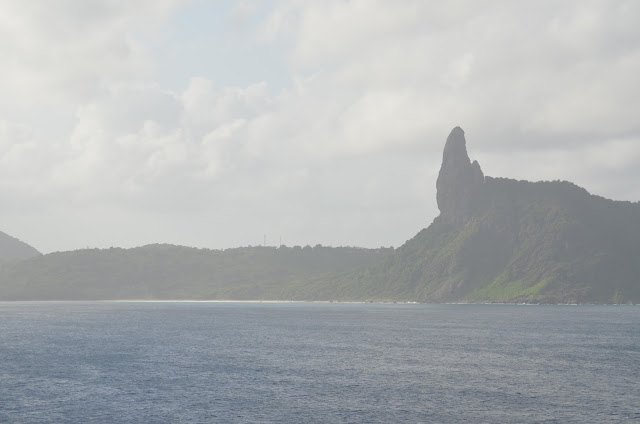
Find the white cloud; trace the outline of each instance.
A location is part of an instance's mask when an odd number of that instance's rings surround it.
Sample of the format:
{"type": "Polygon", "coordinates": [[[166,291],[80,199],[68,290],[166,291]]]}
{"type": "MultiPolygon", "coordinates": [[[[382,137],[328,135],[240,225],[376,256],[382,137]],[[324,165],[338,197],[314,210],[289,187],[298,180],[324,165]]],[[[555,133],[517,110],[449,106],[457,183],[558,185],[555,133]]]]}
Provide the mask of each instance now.
{"type": "MultiPolygon", "coordinates": [[[[173,66],[159,61],[145,45],[145,37],[154,38],[164,19],[171,20],[180,1],[112,3],[105,0],[90,3],[3,2],[0,17],[0,89],[5,94],[0,101],[0,196],[22,212],[8,216],[9,222],[45,249],[92,244],[128,245],[162,241],[217,247],[259,243],[264,233],[282,235],[286,243],[397,245],[435,217],[435,180],[445,139],[452,126],[461,125],[466,131],[470,153],[489,175],[535,179],[573,179],[591,191],[613,197],[635,199],[640,193],[620,186],[639,186],[640,124],[635,116],[640,108],[640,30],[635,21],[640,12],[638,1],[488,2],[363,1],[281,1],[268,12],[258,27],[247,29],[261,49],[287,49],[285,66],[251,57],[257,46],[249,46],[243,72],[254,77],[252,83],[234,87],[207,74],[192,75],[179,89],[163,87],[152,78],[154,68],[173,66]],[[267,77],[272,69],[286,69],[291,86],[276,90],[267,77]],[[42,238],[40,227],[30,226],[39,216],[23,212],[42,204],[40,219],[55,228],[42,238]],[[98,229],[90,224],[97,220],[103,223],[98,229]],[[75,224],[86,237],[75,234],[75,224]]],[[[236,32],[264,17],[264,3],[238,1],[228,17],[236,32]]],[[[224,68],[227,57],[221,52],[212,62],[224,68]]],[[[212,52],[195,49],[192,55],[208,56],[212,52]]]]}
{"type": "MultiPolygon", "coordinates": [[[[535,7],[505,2],[460,2],[443,5],[430,2],[332,2],[312,3],[295,1],[286,3],[272,15],[276,21],[288,16],[287,22],[296,22],[295,30],[289,29],[282,34],[296,40],[291,57],[294,69],[310,71],[322,70],[319,91],[351,92],[355,98],[345,100],[353,103],[362,102],[373,93],[388,90],[397,93],[412,92],[414,110],[425,109],[425,121],[433,120],[426,132],[423,124],[415,129],[428,136],[442,131],[441,122],[453,121],[470,128],[490,128],[486,134],[503,135],[510,134],[515,141],[523,133],[574,133],[607,135],[614,131],[621,133],[639,131],[634,112],[640,105],[640,88],[632,81],[638,73],[639,32],[631,17],[640,12],[635,2],[566,2],[558,6],[556,2],[537,2],[535,7]]],[[[392,127],[390,120],[378,121],[380,127],[392,127]]]]}
{"type": "Polygon", "coordinates": [[[34,139],[34,135],[32,129],[27,126],[4,120],[0,120],[0,179],[5,185],[9,180],[13,183],[17,182],[25,177],[25,174],[36,174],[41,163],[41,158],[37,161],[39,154],[38,149],[38,145],[34,139]]]}

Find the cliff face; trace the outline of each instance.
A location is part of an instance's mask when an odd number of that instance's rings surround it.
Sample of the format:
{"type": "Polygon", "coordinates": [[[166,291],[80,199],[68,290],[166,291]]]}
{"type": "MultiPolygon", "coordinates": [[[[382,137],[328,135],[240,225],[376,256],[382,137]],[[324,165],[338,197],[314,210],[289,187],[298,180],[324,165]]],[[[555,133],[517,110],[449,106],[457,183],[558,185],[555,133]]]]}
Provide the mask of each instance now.
{"type": "Polygon", "coordinates": [[[456,127],[451,132],[447,139],[444,150],[442,164],[436,184],[437,192],[437,203],[443,217],[455,224],[462,224],[471,216],[473,195],[484,183],[484,175],[477,161],[471,162],[467,152],[464,132],[460,127],[456,127]]]}

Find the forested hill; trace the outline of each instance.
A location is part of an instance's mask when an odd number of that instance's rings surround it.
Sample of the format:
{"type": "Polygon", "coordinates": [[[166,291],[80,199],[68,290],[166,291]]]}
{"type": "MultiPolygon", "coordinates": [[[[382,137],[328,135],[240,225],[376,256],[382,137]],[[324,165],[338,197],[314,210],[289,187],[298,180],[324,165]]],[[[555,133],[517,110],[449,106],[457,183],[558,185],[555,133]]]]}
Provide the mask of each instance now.
{"type": "Polygon", "coordinates": [[[392,252],[392,248],[370,249],[347,247],[326,247],[318,245],[314,247],[249,247],[220,250],[199,249],[169,245],[151,245],[132,249],[90,249],[48,254],[8,265],[0,269],[0,300],[82,300],[115,299],[234,299],[243,300],[299,298],[304,291],[300,289],[303,283],[312,279],[326,280],[329,275],[359,268],[374,263],[392,252]]]}
{"type": "Polygon", "coordinates": [[[423,230],[388,257],[361,272],[329,282],[316,291],[327,297],[408,300],[427,302],[519,302],[542,303],[640,303],[640,204],[608,200],[592,194],[570,182],[530,182],[484,176],[477,162],[471,162],[467,154],[464,132],[456,127],[447,140],[437,186],[437,200],[441,213],[428,228],[423,230]]]}
{"type": "Polygon", "coordinates": [[[40,254],[35,248],[5,233],[0,231],[0,266],[5,263],[18,261],[39,256],[40,254]]]}

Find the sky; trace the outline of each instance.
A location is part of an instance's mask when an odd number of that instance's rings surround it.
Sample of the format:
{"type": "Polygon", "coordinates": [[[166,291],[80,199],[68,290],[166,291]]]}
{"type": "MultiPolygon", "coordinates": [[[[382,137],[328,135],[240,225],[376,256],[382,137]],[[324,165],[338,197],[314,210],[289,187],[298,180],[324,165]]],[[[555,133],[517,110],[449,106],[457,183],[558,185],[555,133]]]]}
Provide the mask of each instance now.
{"type": "Polygon", "coordinates": [[[470,157],[479,161],[485,175],[532,180],[570,180],[592,193],[617,200],[640,201],[640,2],[633,0],[565,1],[293,0],[186,1],[174,0],[0,0],[0,229],[46,253],[87,248],[128,247],[162,243],[217,249],[266,244],[381,247],[401,245],[437,217],[435,185],[446,137],[455,125],[464,128],[470,157]]]}

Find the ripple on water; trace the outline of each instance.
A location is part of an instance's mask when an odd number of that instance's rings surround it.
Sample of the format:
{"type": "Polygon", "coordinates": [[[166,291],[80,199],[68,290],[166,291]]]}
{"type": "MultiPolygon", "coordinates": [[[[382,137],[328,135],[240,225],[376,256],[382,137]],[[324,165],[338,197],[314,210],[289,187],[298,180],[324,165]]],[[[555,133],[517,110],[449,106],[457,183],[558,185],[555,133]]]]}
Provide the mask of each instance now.
{"type": "Polygon", "coordinates": [[[321,422],[565,423],[640,422],[637,401],[640,397],[640,308],[631,306],[579,306],[437,305],[206,303],[17,302],[0,304],[0,422],[57,423],[275,422],[280,423],[321,422]]]}

